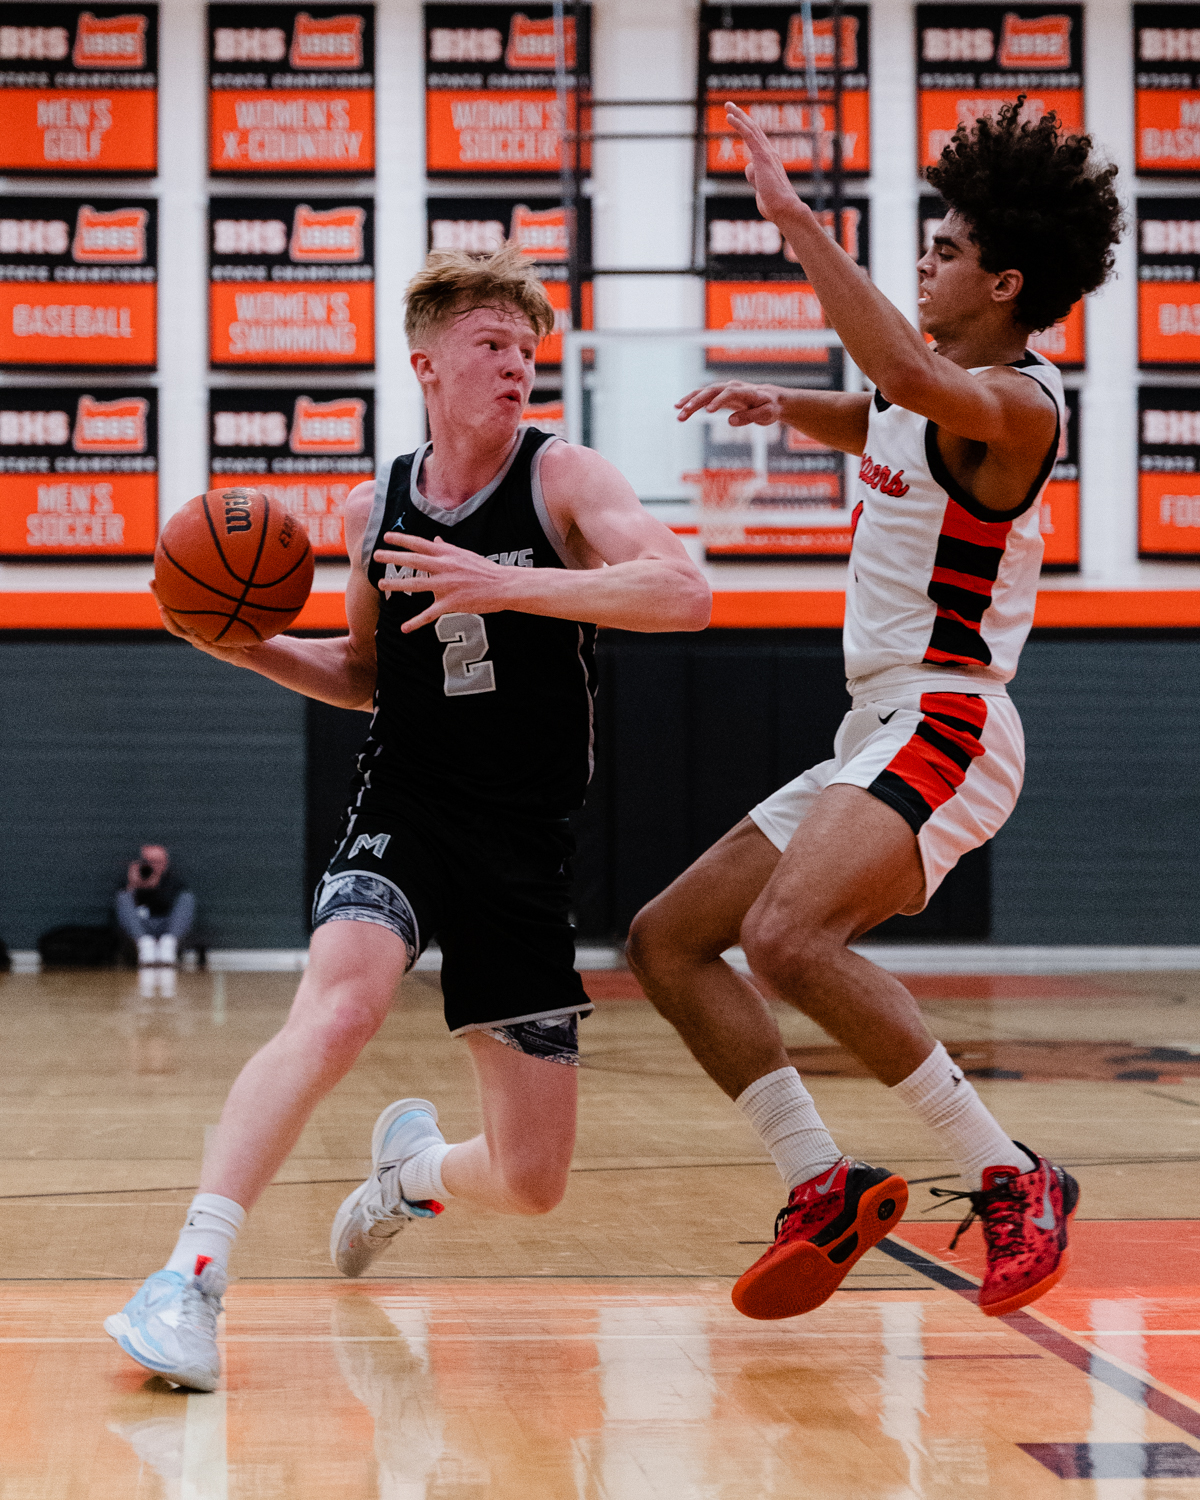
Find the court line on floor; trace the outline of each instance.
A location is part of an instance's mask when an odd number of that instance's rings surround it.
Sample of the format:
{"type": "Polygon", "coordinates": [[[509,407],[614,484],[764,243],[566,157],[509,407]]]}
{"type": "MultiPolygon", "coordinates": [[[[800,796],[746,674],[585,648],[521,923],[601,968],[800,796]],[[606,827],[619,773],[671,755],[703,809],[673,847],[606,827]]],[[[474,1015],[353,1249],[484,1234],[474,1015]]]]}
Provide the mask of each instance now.
{"type": "MultiPolygon", "coordinates": [[[[694,1160],[589,1166],[585,1164],[571,1165],[571,1175],[590,1173],[701,1170],[729,1167],[773,1166],[770,1157],[728,1159],[694,1160]]],[[[65,1190],[31,1193],[0,1194],[0,1203],[42,1200],[143,1194],[155,1192],[196,1192],[197,1184],[181,1184],[139,1188],[119,1187],[108,1189],[65,1190]]],[[[1200,1154],[1181,1154],[1066,1161],[1061,1164],[1074,1170],[1119,1166],[1183,1165],[1200,1162],[1200,1154]]],[[[361,1176],[333,1179],[298,1179],[272,1182],[267,1186],[272,1189],[300,1186],[333,1185],[340,1186],[362,1182],[361,1176]]],[[[935,1177],[905,1179],[912,1186],[951,1179],[961,1174],[947,1173],[935,1177]]],[[[1196,1215],[1183,1215],[1181,1219],[1193,1219],[1196,1215]]],[[[910,1159],[912,1164],[920,1164],[921,1159],[910,1159]]]]}
{"type": "MultiPolygon", "coordinates": [[[[438,1342],[446,1344],[538,1344],[551,1339],[554,1343],[593,1344],[605,1341],[640,1343],[647,1340],[669,1340],[675,1343],[712,1339],[712,1331],[685,1332],[675,1328],[647,1334],[604,1334],[597,1332],[567,1335],[552,1328],[529,1334],[438,1334],[438,1342]]],[[[222,1344],[393,1344],[396,1334],[222,1334],[222,1344]]],[[[745,1336],[756,1338],[781,1338],[791,1344],[798,1340],[834,1340],[838,1343],[880,1343],[878,1333],[856,1334],[842,1330],[826,1334],[790,1328],[745,1328],[745,1336]]],[[[922,1329],[921,1334],[895,1335],[898,1340],[919,1344],[946,1338],[1005,1338],[1001,1329],[948,1329],[942,1333],[922,1329]]],[[[17,1334],[0,1339],[0,1344],[110,1344],[109,1338],[76,1338],[17,1334]]],[[[941,1359],[1037,1359],[1038,1355],[941,1355],[941,1359]]],[[[544,1316],[541,1322],[553,1322],[544,1316]]]]}
{"type": "MultiPolygon", "coordinates": [[[[1180,1393],[1172,1393],[1144,1374],[1138,1374],[1079,1342],[1038,1315],[1022,1310],[1003,1317],[1000,1321],[1080,1371],[1139,1404],[1195,1439],[1200,1439],[1200,1412],[1193,1408],[1180,1393]]],[[[892,1236],[880,1241],[876,1248],[905,1266],[919,1271],[941,1286],[954,1292],[977,1305],[979,1285],[923,1252],[892,1236]]]]}
{"type": "Polygon", "coordinates": [[[224,1390],[205,1394],[194,1393],[187,1395],[180,1483],[180,1500],[228,1500],[227,1427],[227,1399],[224,1390]]]}

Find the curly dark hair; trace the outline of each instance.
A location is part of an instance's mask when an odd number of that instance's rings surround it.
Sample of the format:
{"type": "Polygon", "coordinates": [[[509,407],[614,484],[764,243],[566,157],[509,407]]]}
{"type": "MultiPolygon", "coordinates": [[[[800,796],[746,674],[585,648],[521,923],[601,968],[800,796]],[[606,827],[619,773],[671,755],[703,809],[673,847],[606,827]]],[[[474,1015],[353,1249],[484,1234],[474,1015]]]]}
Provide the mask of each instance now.
{"type": "Polygon", "coordinates": [[[1048,113],[1035,123],[1020,120],[1023,95],[992,118],[979,118],[971,130],[961,124],[935,164],[926,171],[927,180],[970,225],[972,240],[979,246],[981,266],[990,273],[1019,269],[1025,281],[1015,303],[1017,323],[1035,332],[1061,320],[1080,297],[1104,284],[1113,270],[1113,248],[1124,227],[1122,208],[1113,187],[1117,166],[1092,162],[1093,141],[1089,135],[1064,135],[1056,115],[1048,113]]]}

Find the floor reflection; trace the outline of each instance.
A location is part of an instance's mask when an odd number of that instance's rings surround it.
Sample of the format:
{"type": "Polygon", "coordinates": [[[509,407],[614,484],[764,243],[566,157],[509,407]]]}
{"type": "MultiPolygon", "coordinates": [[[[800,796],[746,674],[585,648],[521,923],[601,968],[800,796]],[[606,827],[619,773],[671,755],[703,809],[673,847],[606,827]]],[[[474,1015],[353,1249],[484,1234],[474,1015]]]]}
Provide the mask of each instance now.
{"type": "Polygon", "coordinates": [[[139,1075],[163,1076],[176,1073],[180,1068],[179,1041],[194,1032],[195,1017],[187,999],[179,995],[176,970],[165,967],[148,967],[138,970],[135,985],[131,984],[121,998],[126,1033],[130,1041],[130,1064],[132,1072],[139,1075]]]}
{"type": "Polygon", "coordinates": [[[147,1500],[187,1500],[183,1492],[187,1405],[187,1397],[181,1393],[176,1396],[178,1411],[146,1415],[146,1395],[131,1392],[112,1405],[106,1425],[107,1431],[128,1444],[149,1476],[156,1476],[162,1483],[156,1490],[147,1489],[147,1500]]]}
{"type": "Polygon", "coordinates": [[[427,1308],[410,1298],[397,1307],[397,1299],[377,1299],[357,1288],[335,1300],[330,1319],[338,1367],[351,1393],[368,1410],[374,1424],[374,1444],[379,1500],[424,1500],[444,1454],[444,1421],[431,1378],[427,1347],[427,1308]]]}

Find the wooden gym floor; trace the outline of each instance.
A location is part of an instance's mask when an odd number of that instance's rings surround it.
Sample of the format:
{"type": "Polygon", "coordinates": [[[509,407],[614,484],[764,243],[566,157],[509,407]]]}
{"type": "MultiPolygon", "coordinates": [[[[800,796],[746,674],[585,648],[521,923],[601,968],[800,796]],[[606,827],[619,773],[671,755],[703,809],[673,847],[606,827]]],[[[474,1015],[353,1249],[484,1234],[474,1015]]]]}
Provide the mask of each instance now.
{"type": "Polygon", "coordinates": [[[955,1184],[929,1136],[804,1019],[785,1013],[785,1034],[828,1122],[846,1151],[905,1172],[915,1187],[907,1218],[822,1310],[798,1321],[757,1325],[732,1310],[728,1288],[768,1240],[783,1193],[758,1141],[621,973],[585,976],[599,1008],[584,1028],[580,1133],[571,1187],[564,1205],[547,1219],[508,1219],[454,1206],[436,1223],[409,1227],[370,1279],[340,1279],[327,1262],[328,1224],[343,1194],[364,1175],[375,1112],[400,1094],[431,1096],[451,1140],[475,1131],[477,1117],[466,1051],[445,1035],[436,978],[419,974],[353,1073],[322,1107],[241,1237],[224,1323],[225,1385],[214,1395],[182,1394],[133,1365],[102,1333],[101,1323],[166,1256],[196,1180],[205,1135],[240,1064],[281,1022],[296,976],[180,974],[172,994],[131,973],[0,975],[0,1500],[651,1500],[842,1500],[970,1500],[1004,1496],[1158,1500],[1200,1492],[1200,975],[911,980],[919,1000],[1008,1129],[1074,1170],[1084,1188],[1071,1276],[1031,1311],[994,1323],[971,1305],[982,1245],[977,1228],[950,1254],[952,1208],[929,1207],[928,1183],[955,1184]]]}

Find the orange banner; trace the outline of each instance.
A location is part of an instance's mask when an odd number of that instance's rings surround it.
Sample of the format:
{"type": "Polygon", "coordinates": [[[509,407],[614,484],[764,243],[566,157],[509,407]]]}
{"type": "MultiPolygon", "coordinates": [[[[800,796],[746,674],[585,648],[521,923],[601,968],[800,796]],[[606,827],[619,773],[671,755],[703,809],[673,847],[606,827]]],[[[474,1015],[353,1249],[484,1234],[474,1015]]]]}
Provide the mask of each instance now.
{"type": "MultiPolygon", "coordinates": [[[[161,617],[149,589],[139,592],[0,592],[0,629],[125,629],[162,630],[161,617]]],[[[313,592],[293,625],[292,630],[328,630],[344,634],[347,626],[343,593],[313,592]]]]}
{"type": "MultiPolygon", "coordinates": [[[[733,90],[727,97],[744,107],[754,121],[770,135],[790,173],[811,173],[813,161],[813,140],[810,131],[820,130],[821,167],[826,171],[831,168],[835,110],[831,101],[812,106],[806,102],[781,102],[775,96],[733,90]]],[[[844,171],[864,173],[870,169],[870,146],[869,93],[865,90],[847,90],[843,96],[842,145],[844,171]]],[[[706,104],[706,128],[710,136],[707,148],[708,171],[723,174],[743,170],[749,157],[739,137],[728,132],[723,102],[706,104]]]]}
{"type": "Polygon", "coordinates": [[[1041,501],[1040,528],[1044,545],[1043,566],[1060,568],[1077,566],[1080,560],[1079,543],[1079,505],[1080,487],[1078,481],[1052,481],[1045,488],[1041,501]]]}
{"type": "Polygon", "coordinates": [[[213,90],[210,94],[210,168],[217,172],[373,172],[375,166],[374,91],[348,89],[343,92],[306,90],[270,91],[213,90]]]}
{"type": "Polygon", "coordinates": [[[3,90],[4,129],[0,137],[0,170],[55,172],[125,171],[152,174],[157,170],[157,95],[155,90],[72,90],[66,93],[59,90],[11,88],[3,90]]]}
{"type": "MultiPolygon", "coordinates": [[[[469,91],[428,89],[426,96],[427,168],[430,172],[479,173],[558,173],[562,163],[562,125],[557,97],[553,90],[469,91]]],[[[568,95],[567,128],[574,129],[575,113],[573,95],[568,95]]],[[[591,159],[586,147],[580,150],[581,165],[586,167],[591,159]]]]}
{"type": "MultiPolygon", "coordinates": [[[[1200,628],[1200,590],[1094,590],[1074,589],[1040,591],[1035,612],[1035,628],[1200,628]]],[[[0,592],[0,629],[163,629],[154,601],[149,592],[0,592]]],[[[841,590],[771,590],[767,591],[717,591],[714,596],[711,628],[841,628],[846,597],[841,590]]],[[[292,629],[346,631],[344,596],[340,593],[313,592],[292,629]]]]}
{"type": "Polygon", "coordinates": [[[1200,364],[1200,284],[1180,282],[1140,282],[1138,286],[1139,332],[1139,361],[1144,364],[1200,364]]]}
{"type": "Polygon", "coordinates": [[[1139,556],[1200,556],[1200,473],[1150,474],[1139,475],[1139,556]]]}
{"type": "Polygon", "coordinates": [[[1003,104],[1014,102],[1020,91],[1028,94],[1022,117],[1035,121],[1052,110],[1069,132],[1083,129],[1083,95],[1080,89],[1052,90],[1014,88],[1010,91],[978,88],[967,94],[960,94],[951,89],[925,89],[920,91],[918,107],[918,151],[922,165],[935,165],[960,123],[969,126],[979,117],[995,115],[1003,104]]]}
{"type": "Polygon", "coordinates": [[[1193,172],[1200,169],[1200,91],[1138,89],[1135,95],[1135,140],[1137,169],[1153,172],[1193,172]]]}
{"type": "Polygon", "coordinates": [[[725,544],[705,549],[709,560],[774,556],[781,557],[833,557],[846,556],[850,553],[853,536],[851,527],[792,527],[746,526],[744,542],[725,544]]]}
{"type": "Polygon", "coordinates": [[[4,505],[0,507],[0,557],[124,555],[149,556],[154,552],[157,529],[157,476],[153,474],[73,475],[6,475],[4,483],[4,505]]]}
{"type": "MultiPolygon", "coordinates": [[[[554,366],[562,364],[562,334],[571,328],[570,301],[570,291],[567,283],[560,281],[547,281],[542,284],[555,311],[555,328],[553,333],[540,341],[534,358],[538,365],[554,366]]],[[[581,309],[584,329],[591,329],[593,325],[593,283],[585,282],[581,288],[581,309]]]]}
{"type": "Polygon", "coordinates": [[[1066,318],[1046,329],[1032,335],[1028,346],[1057,365],[1068,367],[1083,366],[1086,360],[1085,345],[1085,324],[1084,305],[1081,301],[1072,307],[1066,318]]]}
{"type": "Polygon", "coordinates": [[[156,286],[88,284],[74,286],[0,283],[0,364],[12,366],[56,366],[75,365],[153,368],[156,363],[156,286]]]}
{"type": "Polygon", "coordinates": [[[214,365],[249,365],[368,366],[374,363],[374,284],[341,284],[316,282],[300,286],[270,283],[210,284],[210,324],[211,360],[214,365]]]}
{"type": "MultiPolygon", "coordinates": [[[[827,326],[821,305],[810,283],[805,281],[719,282],[706,283],[706,327],[716,330],[821,330],[827,326]]],[[[802,349],[782,346],[775,348],[729,346],[709,348],[706,353],[711,361],[774,364],[791,363],[823,363],[827,358],[826,348],[802,349]]]]}

